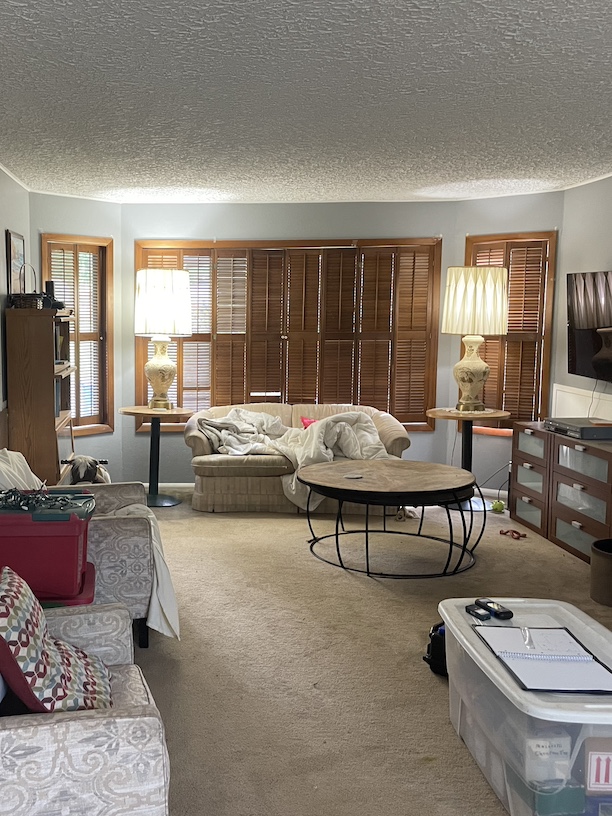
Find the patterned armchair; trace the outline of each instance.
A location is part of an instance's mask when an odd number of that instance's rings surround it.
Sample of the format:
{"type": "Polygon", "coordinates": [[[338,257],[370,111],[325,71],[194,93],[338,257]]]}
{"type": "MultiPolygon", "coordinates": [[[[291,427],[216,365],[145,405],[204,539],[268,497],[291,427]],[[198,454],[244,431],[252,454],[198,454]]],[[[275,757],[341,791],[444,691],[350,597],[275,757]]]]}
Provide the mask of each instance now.
{"type": "Polygon", "coordinates": [[[130,613],[120,604],[49,609],[45,613],[50,635],[97,655],[111,668],[113,708],[0,717],[0,776],[1,782],[0,813],[15,816],[48,816],[65,813],[74,816],[104,816],[109,813],[129,813],[134,816],[168,816],[169,765],[163,725],[160,715],[139,667],[133,664],[133,649],[130,613]]]}
{"type": "Polygon", "coordinates": [[[117,511],[135,504],[146,506],[146,493],[142,483],[115,483],[111,484],[87,484],[82,487],[95,495],[96,506],[88,528],[88,560],[96,567],[95,604],[101,604],[118,602],[126,605],[137,626],[139,646],[144,647],[148,646],[147,614],[152,593],[154,567],[152,538],[149,518],[145,517],[127,517],[114,515],[117,511]]]}
{"type": "MultiPolygon", "coordinates": [[[[96,567],[95,604],[120,602],[126,606],[137,626],[139,647],[148,647],[148,628],[152,627],[169,636],[178,636],[178,616],[171,580],[165,564],[157,522],[153,512],[146,507],[146,494],[142,482],[104,484],[85,484],[82,488],[95,495],[96,506],[88,528],[88,560],[96,567]]],[[[50,488],[50,492],[57,490],[81,490],[80,486],[50,488]]]]}
{"type": "MultiPolygon", "coordinates": [[[[85,490],[95,495],[95,509],[88,528],[88,559],[96,568],[94,603],[98,604],[119,602],[127,607],[138,628],[138,642],[141,647],[148,646],[148,629],[153,628],[170,637],[179,637],[179,624],[176,600],[169,571],[165,561],[162,542],[156,517],[146,504],[146,495],[143,484],[139,482],[106,484],[59,485],[49,488],[49,492],[81,492],[85,490]]],[[[39,490],[44,484],[31,470],[22,452],[0,449],[0,489],[39,490]]]]}

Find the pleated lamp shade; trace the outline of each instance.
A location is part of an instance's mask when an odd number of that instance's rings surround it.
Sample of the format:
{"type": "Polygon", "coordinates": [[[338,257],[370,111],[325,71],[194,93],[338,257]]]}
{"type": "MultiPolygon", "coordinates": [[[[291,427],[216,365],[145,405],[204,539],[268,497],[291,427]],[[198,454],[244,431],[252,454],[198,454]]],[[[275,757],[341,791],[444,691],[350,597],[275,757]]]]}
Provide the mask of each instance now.
{"type": "Polygon", "coordinates": [[[135,323],[135,334],[139,336],[148,336],[165,335],[170,337],[187,336],[192,335],[191,302],[188,271],[175,269],[139,269],[136,274],[135,323]]]}
{"type": "Polygon", "coordinates": [[[482,266],[478,267],[448,267],[441,332],[445,333],[467,335],[506,335],[508,328],[508,305],[507,284],[508,274],[506,268],[482,266]]]}

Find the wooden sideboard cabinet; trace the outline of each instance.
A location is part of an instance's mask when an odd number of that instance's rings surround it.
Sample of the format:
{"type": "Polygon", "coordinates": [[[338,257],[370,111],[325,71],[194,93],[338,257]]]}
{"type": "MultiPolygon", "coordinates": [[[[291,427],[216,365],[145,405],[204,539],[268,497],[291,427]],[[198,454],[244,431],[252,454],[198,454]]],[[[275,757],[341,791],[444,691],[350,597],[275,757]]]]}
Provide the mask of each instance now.
{"type": "Polygon", "coordinates": [[[552,435],[543,429],[543,424],[535,422],[515,423],[513,435],[511,480],[510,489],[510,516],[547,538],[548,526],[549,464],[552,435]]]}
{"type": "Polygon", "coordinates": [[[70,326],[75,321],[69,310],[18,308],[9,308],[5,310],[6,327],[8,428],[9,448],[23,453],[31,469],[42,480],[53,486],[58,482],[63,470],[61,460],[70,458],[73,454],[70,375],[75,369],[70,362],[70,326]]]}
{"type": "Polygon", "coordinates": [[[590,561],[591,545],[595,540],[612,537],[612,442],[575,439],[564,435],[545,430],[542,422],[520,423],[514,425],[510,495],[510,517],[522,523],[583,560],[590,561]]]}

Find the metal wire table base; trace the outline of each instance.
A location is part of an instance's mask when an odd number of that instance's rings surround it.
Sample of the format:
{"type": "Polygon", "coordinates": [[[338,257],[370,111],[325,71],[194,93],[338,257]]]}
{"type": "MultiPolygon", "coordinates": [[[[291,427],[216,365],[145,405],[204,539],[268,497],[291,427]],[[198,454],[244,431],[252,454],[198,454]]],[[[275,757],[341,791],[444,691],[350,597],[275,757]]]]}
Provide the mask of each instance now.
{"type": "MultiPolygon", "coordinates": [[[[462,500],[466,497],[461,493],[451,493],[450,501],[437,505],[444,508],[448,527],[448,538],[423,533],[426,506],[421,506],[418,530],[414,533],[387,529],[386,506],[383,506],[382,529],[372,527],[370,523],[370,506],[382,506],[378,504],[365,503],[365,527],[349,530],[345,528],[342,512],[345,500],[339,499],[334,532],[319,536],[315,534],[312,521],[311,505],[312,489],[309,494],[306,511],[308,524],[311,535],[309,542],[310,550],[315,557],[333,566],[374,577],[398,579],[413,579],[439,577],[455,575],[470,569],[476,561],[474,553],[483,536],[486,523],[486,509],[476,512],[468,502],[462,500]],[[446,544],[448,550],[443,568],[438,571],[410,573],[400,573],[376,571],[371,568],[371,535],[382,534],[393,536],[399,536],[446,544]],[[365,557],[365,568],[347,565],[341,550],[341,540],[345,537],[364,535],[365,557]],[[316,550],[318,544],[332,538],[335,544],[336,561],[326,557],[316,550]],[[459,529],[456,534],[450,510],[459,515],[459,529]]],[[[474,485],[474,490],[483,501],[482,493],[478,485],[474,485]]]]}

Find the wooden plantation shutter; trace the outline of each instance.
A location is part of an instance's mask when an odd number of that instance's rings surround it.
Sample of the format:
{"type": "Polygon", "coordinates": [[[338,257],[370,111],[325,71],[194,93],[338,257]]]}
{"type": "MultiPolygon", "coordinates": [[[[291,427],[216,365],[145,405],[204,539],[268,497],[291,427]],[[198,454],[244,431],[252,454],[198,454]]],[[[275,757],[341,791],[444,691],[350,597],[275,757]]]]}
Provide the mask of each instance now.
{"type": "Polygon", "coordinates": [[[318,397],[320,358],[320,343],[319,339],[321,280],[321,251],[314,249],[289,249],[287,253],[286,326],[284,333],[286,337],[285,394],[285,401],[292,403],[317,403],[318,397]]]}
{"type": "Polygon", "coordinates": [[[283,384],[285,325],[284,315],[285,273],[285,254],[283,250],[251,250],[250,303],[250,325],[247,355],[248,375],[248,402],[283,402],[284,392],[283,384]]]}
{"type": "Polygon", "coordinates": [[[219,405],[241,404],[248,401],[246,390],[246,348],[247,326],[247,250],[219,250],[216,255],[215,300],[214,314],[215,318],[213,382],[214,404],[219,405]]]}
{"type": "Polygon", "coordinates": [[[439,265],[439,245],[433,244],[429,246],[399,247],[396,267],[394,327],[391,380],[391,397],[390,412],[403,423],[420,422],[428,407],[435,404],[435,376],[437,368],[437,333],[432,328],[437,322],[439,311],[439,276],[436,272],[436,258],[439,265]]]}
{"type": "Polygon", "coordinates": [[[509,271],[508,288],[509,309],[508,334],[504,337],[486,339],[479,353],[492,369],[483,394],[486,407],[509,410],[512,416],[500,425],[511,428],[514,422],[541,419],[548,409],[548,396],[551,347],[552,304],[556,242],[556,232],[540,234],[527,234],[503,236],[469,236],[466,242],[466,264],[481,266],[505,266],[509,271]]]}
{"type": "Polygon", "coordinates": [[[358,299],[359,305],[357,331],[357,400],[359,404],[370,405],[383,411],[389,411],[390,404],[391,343],[392,337],[393,283],[396,255],[394,248],[364,248],[360,258],[361,272],[358,290],[358,299]]]}
{"type": "Polygon", "coordinates": [[[357,402],[355,373],[356,353],[354,336],[356,323],[358,286],[357,265],[357,252],[355,248],[346,249],[325,249],[322,254],[323,278],[323,294],[321,306],[322,321],[321,332],[321,370],[319,400],[323,403],[351,404],[357,402]]]}
{"type": "Polygon", "coordinates": [[[76,312],[76,327],[78,338],[77,370],[75,375],[77,383],[76,392],[76,404],[78,416],[78,424],[98,424],[102,421],[100,397],[100,389],[104,360],[100,343],[101,331],[100,309],[101,305],[100,288],[100,264],[99,251],[78,245],[77,249],[78,265],[78,302],[76,312]]]}
{"type": "Polygon", "coordinates": [[[169,349],[177,354],[177,375],[172,390],[177,397],[169,396],[170,400],[176,405],[196,411],[210,407],[212,386],[211,379],[212,334],[212,262],[210,250],[187,250],[182,254],[177,267],[189,271],[192,319],[192,336],[182,338],[174,338],[169,349]]]}
{"type": "MultiPolygon", "coordinates": [[[[77,261],[75,248],[74,244],[56,244],[48,246],[48,267],[54,286],[54,294],[56,299],[64,303],[65,308],[75,311],[77,299],[76,281],[77,277],[77,261]]],[[[76,371],[70,375],[70,401],[72,418],[74,427],[78,422],[78,404],[76,394],[76,371]]],[[[76,366],[76,349],[74,324],[70,324],[69,333],[69,358],[71,365],[76,366]]]]}
{"type": "Polygon", "coordinates": [[[75,320],[70,326],[70,361],[77,368],[70,378],[72,416],[74,429],[105,426],[96,430],[111,430],[112,368],[112,346],[109,339],[109,317],[106,307],[111,271],[109,267],[112,252],[110,239],[93,239],[70,236],[42,235],[43,279],[53,281],[55,297],[74,312],[75,320]],[[61,239],[73,238],[74,242],[61,239]]]}

